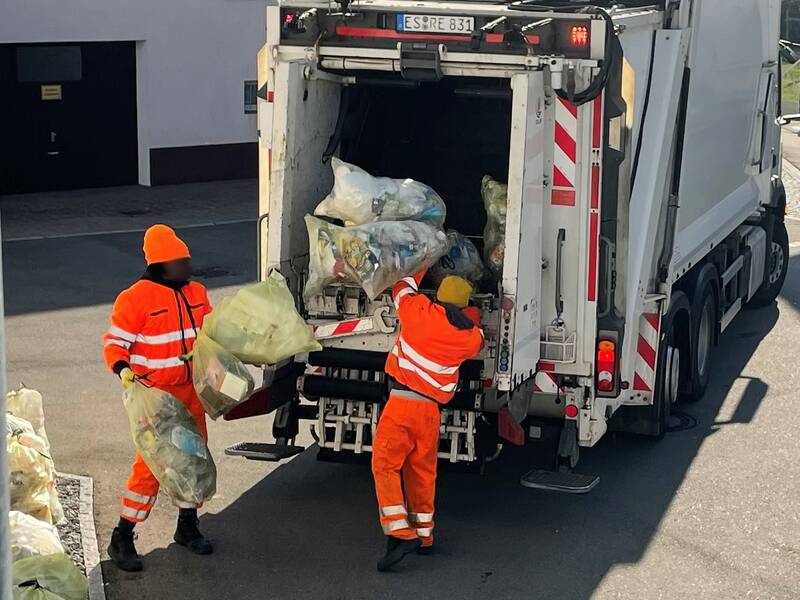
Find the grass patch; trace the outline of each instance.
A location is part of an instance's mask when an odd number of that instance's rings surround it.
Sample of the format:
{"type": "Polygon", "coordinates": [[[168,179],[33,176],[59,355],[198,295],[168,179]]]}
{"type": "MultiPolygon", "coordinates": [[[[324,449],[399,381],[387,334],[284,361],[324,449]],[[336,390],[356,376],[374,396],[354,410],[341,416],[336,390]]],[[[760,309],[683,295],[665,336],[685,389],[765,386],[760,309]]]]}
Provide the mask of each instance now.
{"type": "Polygon", "coordinates": [[[782,73],[782,96],[783,102],[796,103],[800,102],[800,62],[792,65],[784,65],[782,73]]]}

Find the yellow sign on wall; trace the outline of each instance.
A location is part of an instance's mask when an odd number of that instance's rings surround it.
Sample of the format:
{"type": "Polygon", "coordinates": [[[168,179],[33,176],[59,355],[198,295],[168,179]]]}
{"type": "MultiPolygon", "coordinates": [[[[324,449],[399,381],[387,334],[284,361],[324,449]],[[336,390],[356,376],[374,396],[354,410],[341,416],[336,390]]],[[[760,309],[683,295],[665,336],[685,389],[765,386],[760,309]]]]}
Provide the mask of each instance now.
{"type": "Polygon", "coordinates": [[[62,85],[41,85],[41,101],[62,100],[62,85]]]}

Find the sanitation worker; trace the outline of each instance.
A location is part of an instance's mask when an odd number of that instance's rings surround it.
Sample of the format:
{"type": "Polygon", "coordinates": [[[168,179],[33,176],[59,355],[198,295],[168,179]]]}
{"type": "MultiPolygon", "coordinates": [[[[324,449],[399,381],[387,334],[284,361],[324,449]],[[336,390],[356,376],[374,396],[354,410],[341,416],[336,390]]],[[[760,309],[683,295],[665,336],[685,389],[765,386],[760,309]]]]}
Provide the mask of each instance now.
{"type": "MultiPolygon", "coordinates": [[[[195,419],[203,437],[207,438],[205,413],[192,384],[191,363],[182,358],[190,352],[205,317],[211,310],[205,286],[192,280],[189,248],[170,227],[159,224],[151,227],[145,232],[143,248],[147,267],[140,279],[116,298],[111,315],[111,325],[104,337],[104,358],[109,369],[119,376],[124,389],[131,385],[135,377],[171,394],[184,404],[195,419]]],[[[141,571],[143,566],[134,544],[133,532],[135,525],[149,517],[158,493],[160,484],[137,452],[122,503],[120,520],[113,531],[108,553],[119,568],[126,571],[141,571]]],[[[210,554],[213,548],[198,529],[197,506],[178,503],[179,513],[174,540],[196,554],[210,554]]]]}
{"type": "Polygon", "coordinates": [[[385,371],[389,377],[390,395],[381,415],[374,438],[372,464],[381,525],[387,538],[386,552],[377,565],[378,571],[386,571],[412,552],[430,554],[433,544],[434,506],[440,424],[440,406],[451,400],[457,388],[461,363],[479,354],[483,341],[479,310],[468,306],[473,287],[461,277],[448,276],[440,283],[435,302],[417,291],[425,271],[395,284],[392,293],[400,324],[399,336],[386,362],[385,371]]]}

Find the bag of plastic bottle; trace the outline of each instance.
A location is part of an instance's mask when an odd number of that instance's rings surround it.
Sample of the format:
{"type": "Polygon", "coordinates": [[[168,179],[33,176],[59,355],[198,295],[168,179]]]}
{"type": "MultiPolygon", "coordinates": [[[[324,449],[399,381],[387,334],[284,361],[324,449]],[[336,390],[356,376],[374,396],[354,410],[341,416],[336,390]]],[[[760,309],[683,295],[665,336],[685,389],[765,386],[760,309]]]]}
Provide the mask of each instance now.
{"type": "MultiPolygon", "coordinates": [[[[50,452],[50,443],[44,426],[45,422],[42,396],[38,391],[21,387],[8,393],[6,399],[6,409],[13,415],[29,422],[35,433],[44,443],[48,456],[50,452]]],[[[59,500],[54,481],[53,485],[49,486],[50,502],[50,509],[53,522],[61,522],[64,518],[64,512],[59,500]]],[[[53,464],[53,472],[56,469],[53,464]]]]}
{"type": "Polygon", "coordinates": [[[307,300],[320,293],[328,284],[343,283],[361,286],[371,300],[404,277],[412,275],[421,270],[428,268],[443,255],[447,248],[447,237],[441,230],[426,223],[414,221],[391,221],[371,223],[355,227],[340,227],[309,215],[305,218],[308,231],[310,255],[309,276],[304,292],[307,300]]]}
{"type": "Polygon", "coordinates": [[[28,421],[9,414],[6,415],[7,431],[6,447],[10,474],[10,509],[28,514],[49,524],[53,523],[53,516],[51,510],[51,492],[55,494],[55,469],[46,442],[35,434],[33,427],[28,421]]]}
{"type": "Polygon", "coordinates": [[[441,229],[446,215],[445,202],[431,187],[412,179],[393,179],[385,177],[375,177],[358,167],[334,157],[332,161],[334,176],[334,186],[331,192],[317,207],[314,214],[342,220],[347,225],[360,225],[377,221],[397,221],[410,220],[423,221],[441,229]]]}
{"type": "Polygon", "coordinates": [[[276,364],[297,354],[322,350],[321,346],[314,338],[312,329],[303,319],[296,309],[294,299],[283,276],[278,271],[272,271],[265,281],[243,287],[231,297],[226,298],[206,319],[202,330],[216,342],[245,363],[260,365],[276,364]]]}
{"type": "Polygon", "coordinates": [[[193,381],[196,392],[207,413],[212,419],[216,419],[250,396],[255,386],[253,379],[244,364],[230,352],[218,344],[201,330],[192,350],[193,381]]]}
{"type": "Polygon", "coordinates": [[[64,552],[56,527],[19,511],[12,510],[8,513],[11,554],[12,562],[33,556],[54,554],[64,552]]]}
{"type": "Polygon", "coordinates": [[[448,250],[431,268],[428,272],[428,276],[432,285],[437,286],[447,275],[454,275],[466,279],[474,285],[483,278],[485,271],[481,255],[471,240],[454,230],[447,231],[448,250]]]}
{"type": "Polygon", "coordinates": [[[484,258],[488,268],[495,280],[499,280],[502,276],[505,247],[505,234],[507,207],[508,186],[494,180],[487,174],[482,181],[481,191],[485,209],[487,214],[487,221],[484,231],[484,258]]]}
{"type": "Polygon", "coordinates": [[[154,387],[148,387],[137,380],[123,393],[123,400],[128,416],[133,441],[145,462],[161,485],[161,489],[169,495],[175,502],[197,504],[207,501],[214,495],[216,488],[216,467],[211,454],[192,416],[183,404],[170,394],[154,387]]]}
{"type": "Polygon", "coordinates": [[[88,580],[65,553],[44,555],[21,559],[12,564],[12,600],[86,600],[89,592],[88,580]]]}

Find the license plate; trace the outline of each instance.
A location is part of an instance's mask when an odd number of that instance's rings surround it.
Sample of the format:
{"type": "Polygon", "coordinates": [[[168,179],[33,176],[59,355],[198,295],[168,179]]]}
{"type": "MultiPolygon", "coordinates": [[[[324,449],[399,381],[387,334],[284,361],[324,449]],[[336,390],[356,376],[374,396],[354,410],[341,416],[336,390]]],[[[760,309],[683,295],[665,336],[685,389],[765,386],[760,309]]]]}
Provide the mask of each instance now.
{"type": "Polygon", "coordinates": [[[396,28],[398,32],[412,32],[433,33],[456,34],[470,34],[474,29],[474,17],[458,16],[426,15],[412,14],[398,14],[396,28]]]}

